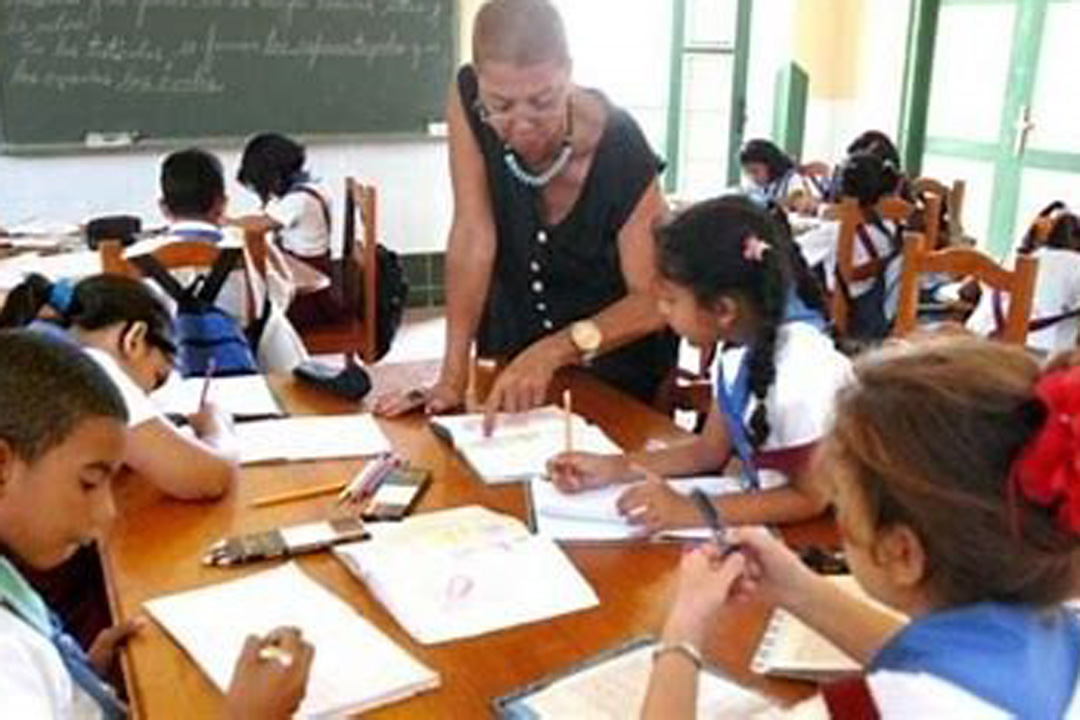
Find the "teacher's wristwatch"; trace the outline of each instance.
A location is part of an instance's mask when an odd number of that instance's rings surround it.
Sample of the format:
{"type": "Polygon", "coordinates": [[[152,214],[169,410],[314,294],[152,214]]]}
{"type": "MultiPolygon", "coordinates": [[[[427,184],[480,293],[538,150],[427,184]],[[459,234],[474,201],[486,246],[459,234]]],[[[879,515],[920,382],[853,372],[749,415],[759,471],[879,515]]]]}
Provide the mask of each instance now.
{"type": "Polygon", "coordinates": [[[581,320],[571,324],[569,329],[572,342],[581,355],[582,361],[586,364],[590,364],[597,354],[603,342],[603,334],[598,325],[593,320],[581,320]]]}

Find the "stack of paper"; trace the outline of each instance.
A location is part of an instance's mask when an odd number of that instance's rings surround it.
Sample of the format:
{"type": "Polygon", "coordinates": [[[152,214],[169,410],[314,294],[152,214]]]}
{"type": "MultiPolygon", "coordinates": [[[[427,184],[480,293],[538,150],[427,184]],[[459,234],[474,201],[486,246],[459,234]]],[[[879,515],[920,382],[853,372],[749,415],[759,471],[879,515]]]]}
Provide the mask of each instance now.
{"type": "MultiPolygon", "coordinates": [[[[215,378],[211,379],[207,399],[237,419],[282,416],[282,411],[268,385],[264,376],[260,375],[215,378]]],[[[206,382],[205,378],[183,378],[175,373],[164,386],[151,395],[152,400],[166,413],[190,415],[198,411],[206,382]]]]}
{"type": "Polygon", "coordinates": [[[371,415],[358,414],[333,416],[302,416],[242,423],[235,426],[242,464],[278,461],[296,461],[343,458],[373,455],[391,451],[391,445],[371,415]]]}
{"type": "MultiPolygon", "coordinates": [[[[545,472],[547,460],[566,450],[566,419],[563,411],[553,405],[524,413],[498,416],[494,432],[489,438],[483,434],[483,415],[476,414],[441,417],[434,423],[447,435],[475,472],[488,483],[522,481],[545,472]]],[[[571,419],[573,450],[605,454],[617,454],[623,452],[601,429],[575,414],[571,419]]]]}
{"type": "MultiPolygon", "coordinates": [[[[652,654],[656,646],[655,642],[641,641],[602,655],[554,679],[544,681],[513,696],[495,702],[501,717],[516,720],[537,720],[569,718],[588,718],[592,720],[618,720],[640,717],[653,665],[652,654]]],[[[699,674],[696,717],[704,719],[753,717],[773,707],[766,699],[741,687],[710,669],[699,674]]]]}
{"type": "Polygon", "coordinates": [[[299,627],[306,641],[314,646],[315,653],[306,694],[299,715],[312,718],[333,717],[365,711],[439,686],[439,675],[414,659],[341,600],[307,576],[293,562],[275,569],[221,584],[152,600],[145,608],[181,646],[219,689],[227,690],[233,669],[248,634],[262,635],[280,626],[299,627]]]}
{"type": "MultiPolygon", "coordinates": [[[[530,499],[536,530],[540,534],[560,541],[598,541],[644,539],[648,537],[640,527],[632,525],[619,513],[617,501],[632,485],[623,483],[577,493],[563,493],[550,481],[534,477],[529,484],[530,499]]],[[[702,476],[667,480],[670,486],[681,494],[688,495],[698,487],[709,495],[737,493],[741,491],[740,478],[725,476],[702,476]]],[[[665,531],[659,535],[661,539],[708,539],[711,535],[702,518],[702,528],[665,531]]],[[[772,487],[783,483],[783,476],[771,470],[759,471],[764,487],[772,487]]]]}
{"type": "MultiPolygon", "coordinates": [[[[829,641],[786,610],[777,608],[771,617],[751,664],[751,669],[757,673],[820,682],[855,673],[861,672],[862,668],[857,661],[846,654],[829,641]]],[[[829,576],[829,580],[845,591],[885,611],[895,615],[899,620],[906,620],[904,616],[875,601],[865,593],[853,576],[847,575],[829,576]]]]}
{"type": "Polygon", "coordinates": [[[429,644],[478,635],[596,606],[599,598],[561,550],[550,539],[534,536],[518,520],[480,507],[472,506],[415,516],[400,523],[369,526],[374,539],[335,548],[335,553],[368,587],[397,620],[419,642],[429,644]]]}

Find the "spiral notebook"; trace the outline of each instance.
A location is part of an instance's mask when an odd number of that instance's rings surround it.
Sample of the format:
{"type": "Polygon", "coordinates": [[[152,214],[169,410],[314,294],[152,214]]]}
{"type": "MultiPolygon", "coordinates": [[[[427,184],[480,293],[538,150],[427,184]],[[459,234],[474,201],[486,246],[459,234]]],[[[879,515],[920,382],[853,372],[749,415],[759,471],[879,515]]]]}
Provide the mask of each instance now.
{"type": "MultiPolygon", "coordinates": [[[[751,669],[754,673],[817,682],[824,682],[863,671],[859,663],[789,612],[778,608],[771,616],[751,663],[751,669]]],[[[834,575],[827,578],[843,590],[903,619],[901,615],[870,598],[851,575],[834,575]]]]}

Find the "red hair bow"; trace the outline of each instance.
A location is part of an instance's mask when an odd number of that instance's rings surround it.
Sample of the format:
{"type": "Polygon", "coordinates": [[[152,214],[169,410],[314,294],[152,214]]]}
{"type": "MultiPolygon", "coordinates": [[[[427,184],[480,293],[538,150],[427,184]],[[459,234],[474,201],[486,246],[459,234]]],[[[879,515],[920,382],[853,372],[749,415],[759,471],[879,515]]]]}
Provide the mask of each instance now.
{"type": "Polygon", "coordinates": [[[1035,389],[1036,395],[1044,404],[1048,413],[1043,426],[1021,453],[1015,467],[1015,481],[1019,490],[1027,500],[1039,506],[1056,509],[1057,522],[1062,531],[1080,536],[1080,367],[1050,373],[1038,382],[1035,389]]]}

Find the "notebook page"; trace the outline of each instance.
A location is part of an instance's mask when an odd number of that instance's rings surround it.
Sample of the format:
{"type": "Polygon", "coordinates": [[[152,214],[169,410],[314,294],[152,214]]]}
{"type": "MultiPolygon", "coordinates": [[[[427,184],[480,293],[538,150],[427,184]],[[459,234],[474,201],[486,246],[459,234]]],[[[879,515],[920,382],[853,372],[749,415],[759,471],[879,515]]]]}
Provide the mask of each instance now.
{"type": "MultiPolygon", "coordinates": [[[[752,671],[762,674],[824,673],[829,675],[861,671],[861,665],[795,616],[783,609],[776,609],[772,616],[752,662],[752,671]]],[[[871,599],[861,588],[853,576],[847,575],[827,576],[830,581],[846,592],[873,604],[880,609],[903,619],[902,615],[871,599]]]]}
{"type": "MultiPolygon", "coordinates": [[[[211,379],[208,392],[208,400],[234,416],[257,416],[280,415],[282,411],[268,385],[263,375],[249,375],[211,379]]],[[[166,413],[189,415],[198,411],[206,383],[205,378],[183,378],[175,373],[164,386],[151,395],[151,399],[166,413]]]]}
{"type": "Polygon", "coordinates": [[[412,658],[353,609],[302,572],[294,562],[279,567],[225,583],[152,600],[145,607],[218,687],[225,691],[247,634],[262,635],[277,627],[289,625],[300,628],[306,640],[316,648],[307,694],[299,711],[304,717],[318,717],[365,709],[436,686],[439,675],[412,658]]]}
{"type": "MultiPolygon", "coordinates": [[[[644,701],[653,664],[652,653],[655,646],[651,643],[559,680],[519,702],[537,718],[574,718],[578,720],[621,720],[639,717],[644,701]]],[[[712,672],[699,673],[697,718],[745,718],[770,707],[767,700],[712,672]]]]}
{"type": "MultiPolygon", "coordinates": [[[[632,485],[623,483],[578,493],[564,493],[558,490],[552,482],[539,478],[532,478],[529,485],[538,533],[558,540],[583,541],[646,539],[640,529],[630,524],[618,511],[617,500],[632,485]]],[[[716,495],[741,492],[740,478],[724,476],[700,476],[685,478],[669,479],[668,483],[677,491],[687,496],[698,487],[709,495],[716,495]]],[[[706,527],[664,531],[661,536],[668,539],[707,540],[712,535],[706,527]]]]}
{"type": "MultiPolygon", "coordinates": [[[[490,483],[520,481],[544,472],[548,460],[566,449],[566,420],[562,410],[552,405],[524,413],[500,415],[493,434],[485,438],[482,429],[483,416],[478,414],[441,417],[436,422],[450,433],[455,447],[465,458],[481,478],[490,483]]],[[[596,426],[577,415],[571,415],[573,446],[575,450],[605,454],[621,453],[621,449],[596,426]]]]}
{"type": "Polygon", "coordinates": [[[372,416],[365,414],[330,416],[302,416],[242,423],[235,426],[242,465],[270,461],[296,461],[356,457],[388,452],[393,448],[372,416]]]}
{"type": "Polygon", "coordinates": [[[380,528],[370,541],[335,547],[335,554],[362,579],[399,622],[418,642],[430,644],[479,635],[596,606],[600,602],[590,586],[560,549],[550,539],[534,536],[515,518],[471,507],[413,516],[389,530],[380,528]]]}

